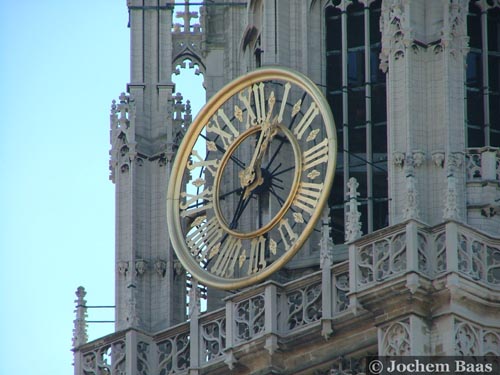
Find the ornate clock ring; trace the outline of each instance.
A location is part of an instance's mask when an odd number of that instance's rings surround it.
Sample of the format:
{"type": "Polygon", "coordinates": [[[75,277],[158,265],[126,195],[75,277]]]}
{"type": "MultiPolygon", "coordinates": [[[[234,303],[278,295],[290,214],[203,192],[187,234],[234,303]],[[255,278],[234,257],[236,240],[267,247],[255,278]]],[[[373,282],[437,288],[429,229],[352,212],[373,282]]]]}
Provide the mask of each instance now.
{"type": "Polygon", "coordinates": [[[257,125],[250,128],[241,134],[235,139],[222,158],[214,183],[214,210],[216,217],[224,231],[237,238],[246,239],[254,238],[266,233],[279,223],[292,204],[299,188],[299,184],[302,171],[302,152],[296,138],[288,128],[282,124],[275,122],[266,126],[257,125]],[[294,169],[291,187],[287,197],[280,209],[266,224],[253,231],[247,232],[242,232],[235,230],[235,226],[242,215],[248,201],[255,195],[261,195],[272,182],[273,175],[261,167],[261,162],[265,152],[272,140],[278,134],[282,134],[287,140],[293,150],[294,160],[294,169]],[[226,171],[228,162],[243,142],[249,139],[260,132],[259,139],[249,166],[240,172],[241,194],[236,210],[230,224],[223,214],[220,203],[220,194],[222,178],[226,171]]]}

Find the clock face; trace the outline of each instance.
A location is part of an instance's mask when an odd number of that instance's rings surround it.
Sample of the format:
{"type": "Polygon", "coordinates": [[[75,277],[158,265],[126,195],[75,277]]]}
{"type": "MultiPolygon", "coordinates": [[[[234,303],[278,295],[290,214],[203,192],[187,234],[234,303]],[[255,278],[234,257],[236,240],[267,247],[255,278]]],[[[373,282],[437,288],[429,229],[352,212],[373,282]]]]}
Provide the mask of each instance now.
{"type": "Polygon", "coordinates": [[[283,68],[266,68],[254,71],[228,84],[206,104],[188,130],[181,144],[172,168],[167,197],[167,220],[172,244],[179,259],[188,272],[204,284],[223,289],[238,289],[263,280],[288,262],[303,245],[314,231],[331,190],[336,160],[336,133],[332,114],[320,90],[305,75],[283,68]]]}

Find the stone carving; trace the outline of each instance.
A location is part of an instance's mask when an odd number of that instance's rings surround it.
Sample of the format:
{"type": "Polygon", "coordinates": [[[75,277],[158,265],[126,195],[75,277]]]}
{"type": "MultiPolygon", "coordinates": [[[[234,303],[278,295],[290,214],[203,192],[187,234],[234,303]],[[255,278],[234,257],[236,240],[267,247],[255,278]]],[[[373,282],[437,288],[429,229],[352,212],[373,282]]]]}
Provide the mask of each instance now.
{"type": "Polygon", "coordinates": [[[430,247],[429,246],[426,235],[421,232],[417,232],[418,260],[418,270],[432,277],[432,265],[431,256],[429,252],[430,247]]]}
{"type": "Polygon", "coordinates": [[[410,327],[409,320],[405,320],[400,322],[396,322],[391,324],[383,330],[383,335],[381,353],[378,354],[388,356],[403,356],[411,354],[410,337],[409,331],[410,327]]]}
{"type": "Polygon", "coordinates": [[[466,27],[467,23],[468,4],[469,0],[452,0],[448,2],[447,13],[446,11],[441,34],[441,42],[439,45],[442,51],[447,49],[452,57],[465,56],[468,51],[468,40],[466,27]]]}
{"type": "Polygon", "coordinates": [[[366,286],[375,282],[382,281],[389,277],[400,273],[406,269],[406,232],[400,232],[381,240],[376,241],[372,243],[356,249],[358,253],[358,268],[360,277],[358,281],[358,286],[366,286]]]}
{"type": "Polygon", "coordinates": [[[128,272],[128,262],[124,261],[121,261],[117,263],[117,267],[118,273],[122,276],[126,276],[128,272]]]}
{"type": "Polygon", "coordinates": [[[118,104],[115,100],[112,101],[110,117],[110,128],[111,135],[110,137],[111,145],[109,166],[110,172],[110,179],[115,183],[115,178],[116,168],[120,165],[119,169],[123,173],[128,172],[128,162],[134,159],[136,154],[135,145],[135,101],[131,96],[121,93],[118,104]]]}
{"type": "Polygon", "coordinates": [[[473,236],[472,233],[465,232],[459,233],[458,259],[458,271],[468,276],[475,280],[477,280],[492,286],[496,286],[500,285],[500,246],[494,246],[494,244],[473,236]]]}
{"type": "Polygon", "coordinates": [[[155,271],[160,277],[164,277],[166,273],[166,261],[160,259],[155,261],[154,266],[155,271]]]}
{"type": "Polygon", "coordinates": [[[412,154],[413,158],[413,166],[416,168],[420,168],[418,167],[422,166],[425,161],[425,154],[423,151],[419,150],[414,150],[412,154]]]}
{"type": "Polygon", "coordinates": [[[189,316],[191,319],[195,316],[198,316],[200,312],[201,307],[200,304],[200,293],[197,280],[193,278],[191,281],[191,288],[190,288],[188,293],[189,301],[188,308],[189,306],[189,316]]]}
{"type": "Polygon", "coordinates": [[[346,224],[345,241],[350,242],[355,240],[361,237],[362,235],[361,227],[362,225],[360,220],[361,214],[358,209],[360,203],[356,201],[359,194],[357,191],[359,184],[355,178],[351,177],[347,185],[348,189],[348,196],[346,220],[346,224]]]}
{"type": "Polygon", "coordinates": [[[459,220],[460,218],[458,206],[457,201],[458,201],[457,196],[457,183],[456,178],[452,175],[447,175],[447,184],[445,206],[443,212],[443,218],[446,220],[459,220]]]}
{"type": "MultiPolygon", "coordinates": [[[[170,107],[171,105],[172,119],[173,137],[172,150],[177,149],[181,142],[188,128],[192,121],[191,107],[189,99],[184,105],[183,101],[183,97],[181,93],[177,93],[172,96],[170,107]]],[[[171,160],[171,156],[167,155],[167,159],[171,160]]],[[[167,152],[169,151],[168,147],[169,145],[167,143],[167,152]]]]}
{"type": "Polygon", "coordinates": [[[300,326],[305,325],[318,320],[322,318],[321,297],[321,284],[317,283],[287,294],[288,316],[286,321],[288,330],[292,330],[300,326]]]}
{"type": "Polygon", "coordinates": [[[405,158],[405,153],[401,152],[394,152],[392,155],[394,165],[398,167],[403,167],[405,158]]]}
{"type": "Polygon", "coordinates": [[[149,365],[150,345],[147,343],[143,341],[139,341],[137,344],[137,374],[140,375],[147,375],[151,374],[149,367],[149,365]]]}
{"type": "Polygon", "coordinates": [[[325,207],[322,217],[322,236],[320,242],[320,264],[321,268],[328,267],[332,266],[332,258],[331,249],[333,249],[333,241],[330,234],[330,220],[329,211],[328,207],[325,207]]]}
{"type": "Polygon", "coordinates": [[[188,369],[190,365],[190,353],[189,349],[190,337],[189,332],[183,332],[158,343],[158,374],[175,374],[180,373],[188,369]]]}
{"type": "Polygon", "coordinates": [[[173,53],[173,59],[174,63],[181,62],[187,58],[193,59],[198,63],[202,61],[202,57],[204,53],[205,36],[202,31],[205,27],[205,11],[203,6],[200,13],[191,10],[188,2],[185,2],[184,11],[176,12],[175,18],[181,22],[174,22],[172,29],[173,53]],[[200,23],[192,23],[192,20],[200,18],[200,23]]]}
{"type": "Polygon", "coordinates": [[[117,374],[125,374],[126,345],[124,340],[119,340],[112,343],[100,347],[93,351],[84,354],[82,367],[83,371],[83,375],[90,375],[109,374],[113,375],[117,374]]]}
{"type": "Polygon", "coordinates": [[[265,304],[263,295],[258,295],[256,296],[242,301],[234,305],[235,313],[235,340],[238,342],[246,341],[264,332],[265,328],[265,304]]]}
{"type": "Polygon", "coordinates": [[[335,288],[334,312],[338,313],[346,310],[349,306],[349,299],[348,295],[349,291],[349,273],[347,272],[334,276],[335,288]]]}
{"type": "Polygon", "coordinates": [[[387,0],[382,3],[380,23],[380,29],[382,32],[382,47],[380,55],[380,69],[384,72],[388,71],[390,59],[399,60],[404,58],[407,47],[412,46],[412,32],[407,19],[407,2],[402,0],[387,0]]]}
{"type": "Polygon", "coordinates": [[[186,275],[183,267],[180,261],[176,259],[173,263],[174,279],[175,278],[186,275]]]}
{"type": "Polygon", "coordinates": [[[436,273],[440,273],[445,272],[447,267],[446,248],[446,235],[445,231],[440,233],[436,234],[434,242],[435,242],[436,256],[436,273]]]}
{"type": "Polygon", "coordinates": [[[135,268],[136,276],[141,276],[146,272],[147,268],[147,262],[144,260],[136,260],[135,264],[135,268]]]}
{"type": "Polygon", "coordinates": [[[226,322],[225,318],[221,318],[214,321],[209,322],[201,325],[202,347],[202,362],[206,363],[212,360],[220,357],[224,355],[224,350],[226,346],[226,337],[225,328],[226,322]]]}
{"type": "Polygon", "coordinates": [[[88,342],[87,325],[86,319],[87,317],[87,310],[85,297],[86,293],[85,289],[81,285],[75,293],[77,297],[75,301],[76,305],[75,314],[76,312],[76,317],[74,321],[73,338],[73,347],[78,347],[88,342]]]}
{"type": "Polygon", "coordinates": [[[136,292],[135,285],[130,284],[129,288],[130,290],[129,297],[126,302],[125,311],[125,315],[126,325],[129,327],[138,327],[140,323],[140,319],[137,310],[136,292]]]}
{"type": "Polygon", "coordinates": [[[418,194],[416,188],[416,180],[414,176],[410,174],[406,178],[406,189],[407,193],[406,198],[406,204],[403,210],[403,216],[404,220],[413,219],[419,219],[420,215],[418,205],[418,194]]]}
{"type": "Polygon", "coordinates": [[[500,333],[493,331],[483,331],[483,337],[482,344],[483,352],[480,354],[487,356],[500,356],[500,333]]]}
{"type": "Polygon", "coordinates": [[[432,152],[432,159],[434,163],[435,166],[439,168],[443,168],[444,166],[445,159],[445,155],[444,151],[440,150],[432,152]]]}
{"type": "Polygon", "coordinates": [[[464,356],[471,356],[480,355],[479,344],[479,330],[466,322],[455,320],[455,350],[457,355],[464,356]]]}

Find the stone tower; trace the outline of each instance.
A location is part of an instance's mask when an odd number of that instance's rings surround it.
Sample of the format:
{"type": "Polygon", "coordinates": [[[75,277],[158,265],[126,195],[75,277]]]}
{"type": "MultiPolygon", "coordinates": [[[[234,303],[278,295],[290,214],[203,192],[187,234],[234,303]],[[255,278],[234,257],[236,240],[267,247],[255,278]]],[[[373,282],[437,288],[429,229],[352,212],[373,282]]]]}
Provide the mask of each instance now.
{"type": "Polygon", "coordinates": [[[369,355],[500,356],[500,39],[500,2],[485,0],[206,0],[196,12],[188,1],[128,0],[131,41],[131,76],[127,94],[122,94],[111,108],[111,178],[116,187],[116,333],[88,343],[85,328],[85,292],[79,288],[74,334],[75,374],[221,374],[320,374],[365,372],[369,355]],[[318,244],[298,253],[284,271],[285,276],[231,294],[208,289],[208,302],[201,304],[197,284],[181,267],[170,244],[165,214],[166,188],[177,147],[191,121],[190,107],[176,92],[171,76],[186,59],[203,74],[207,99],[232,79],[262,66],[282,65],[302,72],[323,89],[335,119],[339,144],[335,179],[318,244]]]}

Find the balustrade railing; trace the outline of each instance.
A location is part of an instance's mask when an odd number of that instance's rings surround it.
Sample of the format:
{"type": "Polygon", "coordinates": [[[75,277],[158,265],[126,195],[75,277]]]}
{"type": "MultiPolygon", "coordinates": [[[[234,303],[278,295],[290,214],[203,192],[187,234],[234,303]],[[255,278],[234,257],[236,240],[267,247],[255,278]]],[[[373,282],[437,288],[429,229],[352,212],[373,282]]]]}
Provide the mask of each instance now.
{"type": "Polygon", "coordinates": [[[491,181],[494,180],[500,182],[500,148],[490,147],[484,147],[482,148],[471,148],[467,150],[466,156],[466,165],[467,179],[468,181],[487,180],[491,181]]]}
{"type": "MultiPolygon", "coordinates": [[[[234,360],[232,353],[250,342],[261,340],[265,349],[272,353],[277,347],[279,338],[319,329],[324,336],[331,334],[331,322],[346,317],[356,309],[354,301],[359,293],[386,282],[413,274],[417,274],[430,280],[453,273],[487,287],[491,290],[500,292],[500,238],[491,237],[455,221],[450,221],[432,228],[413,220],[402,223],[364,237],[349,243],[350,260],[331,266],[284,285],[271,281],[228,297],[225,308],[200,315],[196,313],[191,315],[190,320],[151,337],[133,329],[113,334],[89,343],[75,340],[75,375],[119,375],[133,371],[142,375],[152,373],[163,375],[187,373],[189,368],[202,368],[223,361],[231,367],[234,360]]],[[[410,282],[405,286],[411,288],[410,282]]]]}
{"type": "Polygon", "coordinates": [[[415,272],[430,279],[448,272],[454,272],[492,288],[500,288],[500,239],[479,232],[470,227],[453,221],[430,228],[414,221],[410,221],[392,227],[380,233],[367,236],[351,245],[350,252],[351,267],[354,278],[350,291],[360,291],[382,283],[410,272],[415,272]]]}

